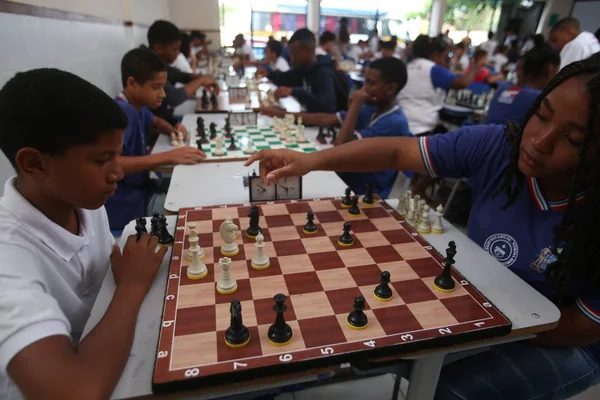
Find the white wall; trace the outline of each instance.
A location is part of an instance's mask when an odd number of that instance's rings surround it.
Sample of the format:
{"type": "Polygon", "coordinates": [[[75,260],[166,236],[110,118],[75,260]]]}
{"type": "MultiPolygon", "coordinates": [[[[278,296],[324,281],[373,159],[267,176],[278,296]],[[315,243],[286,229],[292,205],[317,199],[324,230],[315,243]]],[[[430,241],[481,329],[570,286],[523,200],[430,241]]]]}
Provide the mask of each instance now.
{"type": "Polygon", "coordinates": [[[538,26],[537,33],[540,33],[546,36],[550,29],[549,25],[550,16],[553,14],[559,14],[558,20],[571,15],[571,10],[573,6],[573,0],[546,0],[546,6],[543,12],[538,26]]]}
{"type": "Polygon", "coordinates": [[[70,12],[96,16],[111,19],[122,19],[123,15],[123,0],[12,0],[10,1],[26,4],[70,12]]]}
{"type": "Polygon", "coordinates": [[[594,33],[600,26],[600,1],[579,1],[575,3],[572,16],[579,19],[581,26],[582,30],[588,31],[594,33]]]}
{"type": "Polygon", "coordinates": [[[220,47],[220,41],[219,8],[218,0],[169,0],[168,2],[171,21],[183,30],[187,30],[196,29],[204,31],[212,42],[212,49],[220,47]]]}

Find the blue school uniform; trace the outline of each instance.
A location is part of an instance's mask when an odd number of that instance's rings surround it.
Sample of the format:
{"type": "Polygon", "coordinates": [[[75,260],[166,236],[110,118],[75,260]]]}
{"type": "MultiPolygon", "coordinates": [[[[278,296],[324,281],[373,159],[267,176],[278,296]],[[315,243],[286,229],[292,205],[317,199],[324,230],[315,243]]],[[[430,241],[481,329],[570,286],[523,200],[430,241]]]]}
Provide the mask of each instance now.
{"type": "MultiPolygon", "coordinates": [[[[376,116],[377,108],[364,105],[361,108],[356,124],[354,134],[357,139],[375,137],[412,136],[408,127],[408,122],[404,114],[399,105],[395,106],[383,114],[376,116]]],[[[397,175],[398,171],[394,170],[388,170],[384,171],[360,173],[339,173],[340,176],[356,194],[363,194],[367,183],[373,183],[373,191],[383,198],[387,198],[391,190],[397,175]]],[[[340,111],[336,115],[341,125],[347,114],[347,111],[340,111]]]]}
{"type": "MultiPolygon", "coordinates": [[[[154,190],[154,186],[148,171],[143,171],[125,175],[123,179],[118,182],[118,187],[114,195],[108,199],[105,206],[108,214],[111,229],[121,229],[131,221],[146,214],[146,207],[150,197],[154,190]]],[[[121,93],[115,100],[127,115],[128,125],[125,131],[122,156],[142,156],[147,155],[145,137],[146,129],[153,124],[154,116],[148,108],[142,107],[139,111],[129,104],[125,96],[121,93]]]]}
{"type": "Polygon", "coordinates": [[[520,87],[510,82],[502,82],[498,87],[490,103],[485,124],[504,124],[509,121],[513,121],[518,123],[522,123],[526,114],[529,110],[541,92],[540,90],[531,89],[527,86],[520,87]]]}

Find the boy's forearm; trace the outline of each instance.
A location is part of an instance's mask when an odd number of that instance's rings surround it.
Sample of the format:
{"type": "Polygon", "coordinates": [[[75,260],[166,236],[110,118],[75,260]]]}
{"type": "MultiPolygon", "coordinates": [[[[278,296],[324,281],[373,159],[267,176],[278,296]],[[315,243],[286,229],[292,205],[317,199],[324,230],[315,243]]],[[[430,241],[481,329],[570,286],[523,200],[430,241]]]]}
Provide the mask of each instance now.
{"type": "Polygon", "coordinates": [[[334,143],[335,147],[349,142],[354,139],[354,133],[359,114],[360,113],[361,105],[357,100],[356,102],[352,103],[344,119],[340,130],[334,143]]]}
{"type": "Polygon", "coordinates": [[[186,94],[188,98],[194,96],[199,88],[202,86],[204,82],[202,78],[198,76],[193,80],[184,86],[184,89],[186,94]]]}
{"type": "Polygon", "coordinates": [[[154,126],[156,130],[160,133],[170,135],[173,131],[174,133],[175,129],[170,123],[163,119],[155,116],[154,119],[154,126]]]}
{"type": "Polygon", "coordinates": [[[119,162],[125,175],[143,171],[148,171],[160,166],[170,163],[165,153],[159,153],[142,156],[119,156],[119,162]]]}

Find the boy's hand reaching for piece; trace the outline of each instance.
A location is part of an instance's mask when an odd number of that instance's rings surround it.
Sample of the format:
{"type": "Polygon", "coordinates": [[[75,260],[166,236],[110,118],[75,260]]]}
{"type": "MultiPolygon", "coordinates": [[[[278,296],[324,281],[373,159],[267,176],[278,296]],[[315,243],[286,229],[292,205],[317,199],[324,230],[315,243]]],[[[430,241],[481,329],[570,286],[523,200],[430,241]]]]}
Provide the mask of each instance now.
{"type": "Polygon", "coordinates": [[[188,132],[186,128],[183,124],[179,123],[178,122],[175,126],[175,127],[176,132],[180,132],[183,134],[183,138],[185,141],[188,137],[188,132]]]}
{"type": "Polygon", "coordinates": [[[281,177],[302,176],[314,169],[315,162],[312,154],[307,154],[287,149],[281,149],[279,150],[263,150],[253,155],[245,162],[244,166],[249,166],[256,161],[260,161],[259,166],[260,175],[263,180],[268,185],[272,182],[276,184],[281,177]]]}
{"type": "Polygon", "coordinates": [[[293,88],[289,87],[282,86],[278,88],[277,88],[275,92],[274,91],[274,96],[277,100],[278,99],[285,97],[291,96],[293,88]]]}
{"type": "Polygon", "coordinates": [[[206,87],[207,89],[211,89],[217,94],[221,93],[220,92],[220,86],[218,82],[214,79],[210,77],[206,76],[202,76],[204,77],[198,78],[202,80],[201,82],[202,86],[206,87]]]}
{"type": "Polygon", "coordinates": [[[206,157],[204,152],[196,148],[189,146],[186,146],[178,148],[165,153],[169,164],[174,164],[178,165],[180,164],[191,165],[196,164],[205,159],[206,157]]]}

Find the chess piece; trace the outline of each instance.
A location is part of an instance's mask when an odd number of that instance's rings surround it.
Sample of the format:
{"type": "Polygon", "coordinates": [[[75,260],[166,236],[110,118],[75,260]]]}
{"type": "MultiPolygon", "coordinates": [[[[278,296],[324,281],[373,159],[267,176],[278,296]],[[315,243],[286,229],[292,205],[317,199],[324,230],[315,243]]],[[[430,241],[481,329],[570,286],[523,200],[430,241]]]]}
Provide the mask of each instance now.
{"type": "Polygon", "coordinates": [[[347,322],[350,327],[354,329],[365,329],[368,323],[368,319],[366,315],[363,311],[365,307],[365,300],[363,296],[357,296],[354,300],[353,307],[354,311],[350,312],[347,318],[347,322]]]}
{"type": "Polygon", "coordinates": [[[417,219],[415,207],[415,198],[411,198],[409,201],[409,209],[407,214],[406,221],[411,227],[415,228],[417,225],[416,219],[417,219]]]}
{"type": "Polygon", "coordinates": [[[201,102],[201,106],[203,110],[207,110],[209,106],[209,102],[208,95],[206,89],[203,89],[202,91],[201,102]]]}
{"type": "Polygon", "coordinates": [[[229,151],[236,151],[238,149],[235,143],[235,138],[232,134],[230,137],[230,144],[228,148],[229,151]]]}
{"type": "Polygon", "coordinates": [[[237,232],[238,228],[233,222],[232,217],[228,216],[225,221],[221,224],[219,232],[223,242],[221,246],[221,253],[223,256],[230,257],[236,256],[239,252],[239,247],[235,241],[237,237],[237,232]]]}
{"type": "Polygon", "coordinates": [[[342,246],[351,246],[354,244],[354,240],[351,234],[350,233],[351,227],[351,223],[346,221],[343,225],[343,233],[338,240],[338,244],[342,246]]]}
{"type": "Polygon", "coordinates": [[[310,234],[308,235],[315,234],[318,230],[318,229],[317,225],[313,223],[314,217],[314,213],[312,212],[307,212],[307,222],[303,228],[303,232],[306,234],[310,234]]]}
{"type": "Polygon", "coordinates": [[[344,208],[350,208],[352,205],[351,192],[351,188],[347,187],[345,190],[345,196],[342,201],[341,203],[341,207],[344,208]]]}
{"type": "Polygon", "coordinates": [[[224,339],[227,346],[234,348],[242,347],[248,344],[250,340],[250,334],[249,329],[243,325],[241,302],[237,299],[232,299],[230,307],[230,325],[225,332],[224,339]]]}
{"type": "Polygon", "coordinates": [[[256,270],[263,270],[269,268],[270,264],[269,257],[265,254],[264,249],[265,244],[264,243],[264,238],[261,232],[259,232],[256,237],[256,244],[255,244],[257,251],[255,255],[251,261],[251,267],[256,270]]]}
{"type": "Polygon", "coordinates": [[[381,274],[380,283],[374,290],[374,297],[378,300],[383,301],[387,301],[391,300],[393,294],[391,289],[389,285],[390,281],[390,273],[387,271],[383,271],[381,274]]]}
{"type": "Polygon", "coordinates": [[[174,147],[178,147],[177,133],[173,132],[171,134],[171,145],[174,147]]]}
{"type": "Polygon", "coordinates": [[[217,135],[216,128],[216,123],[212,122],[211,122],[209,126],[210,134],[210,140],[214,140],[215,139],[217,135]]]}
{"type": "Polygon", "coordinates": [[[276,318],[274,323],[269,327],[268,334],[268,339],[273,345],[282,346],[291,342],[293,338],[293,332],[290,326],[285,321],[283,313],[287,310],[287,306],[284,303],[287,297],[283,294],[278,294],[274,296],[275,305],[274,305],[273,309],[276,313],[276,318]]]}
{"type": "Polygon", "coordinates": [[[217,292],[223,295],[231,294],[237,291],[238,286],[236,281],[231,272],[231,258],[227,257],[219,258],[220,270],[220,274],[217,283],[216,288],[217,292]]]}
{"type": "Polygon", "coordinates": [[[366,186],[366,190],[365,195],[364,195],[362,200],[363,204],[371,206],[371,205],[375,204],[375,202],[373,198],[373,184],[371,183],[367,183],[366,186]]]}
{"type": "Polygon", "coordinates": [[[421,233],[422,234],[429,234],[431,231],[431,224],[429,216],[429,213],[430,209],[428,205],[424,205],[423,210],[421,214],[420,222],[417,228],[417,232],[421,233]]]}
{"type": "Polygon", "coordinates": [[[206,136],[206,131],[204,126],[203,124],[200,128],[200,129],[198,132],[199,136],[199,140],[200,140],[202,144],[208,144],[209,142],[208,138],[206,136]]]}
{"type": "Polygon", "coordinates": [[[191,262],[187,269],[187,277],[192,280],[198,280],[203,278],[208,275],[208,270],[205,264],[201,261],[200,254],[201,250],[203,255],[205,253],[198,244],[199,239],[197,235],[188,237],[188,241],[190,242],[191,258],[191,262]]]}
{"type": "Polygon", "coordinates": [[[144,232],[143,231],[143,227],[140,225],[136,223],[135,229],[136,233],[136,241],[139,241],[140,238],[144,232]]]}
{"type": "Polygon", "coordinates": [[[143,233],[147,233],[147,229],[146,226],[147,222],[145,218],[141,217],[136,219],[136,227],[135,225],[136,235],[137,239],[140,240],[139,239],[143,233]]]}
{"type": "Polygon", "coordinates": [[[204,151],[202,145],[202,139],[198,139],[197,138],[196,143],[198,150],[203,151],[204,151]]]}
{"type": "Polygon", "coordinates": [[[442,217],[444,212],[444,208],[440,203],[436,209],[435,213],[436,215],[435,221],[433,223],[431,227],[431,232],[435,234],[440,234],[444,233],[444,227],[442,223],[442,217]]]}
{"type": "MultiPolygon", "coordinates": [[[[195,246],[192,245],[192,238],[198,237],[198,235],[196,229],[196,222],[190,222],[187,224],[189,229],[188,238],[188,242],[190,243],[190,247],[187,249],[186,254],[187,259],[190,260],[192,259],[192,251],[195,250],[195,246]]],[[[204,250],[199,246],[198,241],[195,241],[196,245],[199,249],[198,254],[200,259],[204,258],[205,254],[204,250]]]]}
{"type": "Polygon", "coordinates": [[[183,147],[185,145],[184,140],[183,134],[182,132],[178,132],[177,135],[178,143],[178,147],[183,147]]]}
{"type": "Polygon", "coordinates": [[[217,156],[221,156],[225,154],[225,150],[223,144],[223,136],[221,135],[217,135],[216,140],[215,151],[214,149],[213,155],[217,156]]]}
{"type": "Polygon", "coordinates": [[[453,292],[455,289],[455,282],[451,275],[451,269],[455,262],[454,258],[456,254],[456,246],[454,241],[449,242],[449,246],[446,250],[446,257],[444,260],[444,267],[443,272],[434,279],[434,287],[438,290],[442,292],[453,292]]]}
{"type": "Polygon", "coordinates": [[[305,129],[304,125],[298,125],[296,140],[299,143],[306,143],[308,142],[308,138],[306,136],[305,129]]]}
{"type": "Polygon", "coordinates": [[[212,92],[211,95],[211,100],[212,110],[218,110],[218,100],[217,96],[215,92],[212,92]]]}
{"type": "Polygon", "coordinates": [[[166,218],[163,214],[159,218],[159,230],[158,241],[159,245],[163,245],[166,246],[171,245],[174,241],[174,237],[168,232],[166,218]]]}
{"type": "Polygon", "coordinates": [[[245,235],[249,238],[254,239],[261,231],[259,224],[259,210],[258,206],[252,206],[249,212],[248,216],[250,219],[248,228],[245,235]]]}
{"type": "Polygon", "coordinates": [[[159,224],[159,215],[158,213],[154,213],[151,219],[151,229],[150,233],[152,236],[156,236],[158,237],[160,233],[159,224]]]}
{"type": "Polygon", "coordinates": [[[327,144],[326,137],[326,135],[323,127],[319,127],[318,134],[316,137],[317,142],[324,145],[327,144]]]}
{"type": "Polygon", "coordinates": [[[246,99],[245,106],[247,109],[251,109],[252,107],[252,101],[250,93],[248,93],[246,99]]]}
{"type": "Polygon", "coordinates": [[[354,216],[359,216],[361,213],[360,209],[358,206],[358,196],[354,196],[352,199],[352,204],[350,208],[348,210],[349,215],[354,216]]]}
{"type": "Polygon", "coordinates": [[[252,139],[248,139],[248,143],[246,148],[244,151],[245,154],[254,154],[256,151],[254,147],[253,148],[253,143],[252,139]]]}
{"type": "Polygon", "coordinates": [[[226,117],[225,118],[225,122],[224,131],[225,131],[227,135],[229,135],[231,134],[230,117],[228,116],[226,117]]]}
{"type": "Polygon", "coordinates": [[[407,215],[406,204],[406,196],[405,194],[401,194],[399,197],[398,201],[399,201],[398,205],[396,209],[400,216],[404,217],[407,215]]]}

